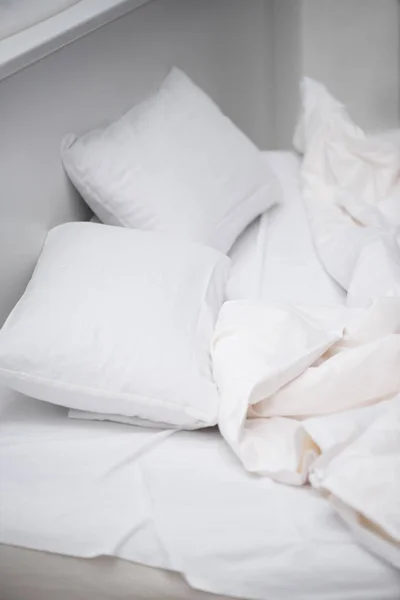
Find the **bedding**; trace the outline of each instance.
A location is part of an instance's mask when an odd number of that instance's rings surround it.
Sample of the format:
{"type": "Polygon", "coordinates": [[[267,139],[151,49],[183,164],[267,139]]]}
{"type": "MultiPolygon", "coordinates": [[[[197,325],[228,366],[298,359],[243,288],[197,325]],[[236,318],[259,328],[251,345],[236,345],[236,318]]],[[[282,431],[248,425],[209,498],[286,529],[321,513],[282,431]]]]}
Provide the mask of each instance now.
{"type": "MultiPolygon", "coordinates": [[[[304,154],[301,172],[303,197],[306,203],[317,251],[328,272],[347,289],[347,307],[357,307],[360,317],[352,328],[357,340],[371,349],[376,339],[387,348],[397,344],[400,336],[400,148],[395,136],[378,137],[367,135],[353,123],[343,105],[330,95],[327,89],[317,82],[307,79],[302,84],[302,113],[293,142],[304,154]]],[[[322,455],[311,468],[311,482],[326,494],[337,511],[351,528],[356,540],[399,569],[400,563],[400,533],[399,529],[400,483],[397,475],[400,467],[398,414],[399,406],[396,390],[392,389],[387,396],[392,401],[382,414],[326,455],[322,455]]],[[[385,377],[391,378],[400,372],[400,357],[386,356],[382,369],[374,370],[384,353],[365,372],[364,388],[377,389],[385,377]],[[385,376],[385,370],[394,358],[390,371],[385,376]]],[[[367,359],[362,367],[367,367],[367,359]]],[[[354,415],[348,417],[352,422],[354,415]]]]}
{"type": "Polygon", "coordinates": [[[265,250],[265,237],[267,229],[266,213],[256,219],[243,231],[230,250],[228,254],[231,261],[231,266],[230,273],[225,293],[225,299],[228,300],[244,298],[259,298],[261,290],[262,275],[264,266],[263,261],[263,257],[265,250]]]}
{"type": "Polygon", "coordinates": [[[351,122],[344,108],[318,83],[306,79],[303,85],[303,111],[295,136],[296,146],[305,153],[301,169],[302,187],[317,249],[323,265],[348,292],[346,306],[336,307],[244,301],[225,303],[219,314],[212,345],[214,377],[220,391],[219,428],[247,470],[269,476],[286,483],[301,484],[309,481],[328,496],[340,514],[345,514],[362,543],[398,568],[400,564],[400,534],[397,509],[400,505],[400,483],[396,475],[400,467],[398,414],[400,393],[400,244],[398,225],[400,216],[400,154],[395,144],[368,137],[351,122]],[[341,436],[326,453],[307,427],[307,418],[340,413],[350,435],[345,439],[341,436]],[[355,426],[365,419],[354,415],[351,409],[363,410],[388,398],[392,401],[380,418],[361,429],[355,426]],[[365,477],[355,477],[361,465],[366,469],[365,477]]]}
{"type": "Polygon", "coordinates": [[[302,165],[302,193],[306,203],[315,243],[320,257],[327,271],[348,292],[346,305],[355,307],[368,304],[380,296],[400,296],[400,263],[399,240],[400,210],[400,147],[392,140],[368,136],[352,122],[344,107],[319,83],[306,78],[302,85],[303,111],[294,138],[295,148],[305,153],[302,165]]]}
{"type": "Polygon", "coordinates": [[[359,435],[352,433],[350,442],[327,458],[323,456],[312,466],[311,481],[314,487],[320,490],[328,497],[338,513],[349,526],[358,540],[370,550],[400,570],[400,488],[398,477],[400,470],[400,394],[395,399],[386,403],[367,426],[360,427],[359,435]]]}
{"type": "Polygon", "coordinates": [[[262,160],[260,152],[253,144],[183,72],[174,67],[165,80],[157,93],[133,108],[125,115],[104,129],[93,131],[81,137],[67,136],[62,143],[62,158],[66,171],[79,192],[103,223],[166,233],[187,240],[205,243],[226,253],[235,240],[251,221],[280,200],[280,190],[275,177],[262,160]]]}
{"type": "Polygon", "coordinates": [[[398,298],[383,298],[368,309],[350,312],[344,307],[311,307],[291,305],[271,305],[259,302],[247,301],[225,303],[220,311],[214,334],[212,349],[214,376],[220,392],[219,416],[218,421],[221,432],[248,470],[272,477],[285,483],[301,484],[307,481],[309,470],[320,451],[307,434],[307,418],[343,411],[377,402],[400,393],[400,308],[398,298]]]}
{"type": "Polygon", "coordinates": [[[265,152],[263,157],[275,174],[283,191],[283,203],[264,214],[262,218],[265,224],[262,228],[260,242],[263,249],[260,253],[260,273],[258,294],[250,296],[246,292],[228,299],[256,299],[271,303],[295,303],[311,305],[331,305],[346,304],[346,292],[326,271],[315,250],[305,206],[300,196],[299,183],[300,159],[293,152],[265,152]]]}
{"type": "Polygon", "coordinates": [[[269,303],[297,303],[315,305],[329,305],[346,304],[346,293],[325,270],[315,251],[305,208],[299,193],[299,173],[300,159],[292,152],[262,152],[262,158],[275,175],[282,191],[282,202],[268,211],[248,226],[235,243],[229,253],[231,261],[231,269],[226,292],[226,300],[262,300],[269,303]]]}
{"type": "MultiPolygon", "coordinates": [[[[192,588],[249,600],[322,600],[397,600],[400,594],[400,572],[359,545],[333,504],[314,489],[288,486],[246,472],[215,427],[191,432],[133,427],[121,424],[68,419],[66,408],[26,398],[15,392],[5,392],[0,404],[0,471],[2,475],[0,510],[0,542],[8,552],[12,546],[41,550],[40,557],[64,561],[62,569],[69,586],[79,586],[79,573],[86,571],[84,588],[87,599],[99,589],[98,584],[108,572],[103,560],[88,557],[114,556],[116,572],[121,573],[121,559],[132,564],[179,572],[192,588]],[[73,568],[62,555],[77,557],[73,568]]],[[[344,304],[346,295],[327,276],[315,253],[297,185],[297,161],[291,154],[272,154],[265,158],[289,183],[284,190],[283,204],[269,219],[263,217],[248,230],[244,243],[232,253],[234,285],[230,288],[244,301],[248,285],[251,300],[284,297],[287,303],[299,303],[299,296],[310,292],[299,291],[297,283],[285,284],[285,272],[294,273],[299,262],[306,281],[313,281],[315,294],[328,304],[344,304]],[[286,254],[284,261],[278,262],[284,239],[301,251],[286,254]],[[241,278],[246,262],[251,278],[241,278]],[[300,227],[291,226],[299,217],[300,227]]],[[[346,437],[365,429],[388,405],[383,402],[361,413],[355,409],[351,421],[341,413],[306,420],[308,434],[316,439],[319,447],[337,445],[346,425],[346,437]]],[[[139,591],[134,600],[141,600],[141,589],[128,573],[115,590],[114,598],[129,598],[129,588],[139,591]]],[[[15,563],[16,575],[2,567],[5,584],[18,590],[18,573],[24,573],[24,549],[15,563]]],[[[166,598],[180,597],[170,578],[165,578],[162,591],[166,598]]],[[[149,589],[142,598],[163,596],[149,589]]],[[[315,472],[315,478],[324,477],[322,469],[315,472]]]]}
{"type": "MultiPolygon", "coordinates": [[[[400,573],[359,546],[325,499],[310,488],[299,489],[247,474],[216,429],[207,429],[191,432],[163,432],[113,423],[98,423],[68,419],[65,408],[25,398],[13,392],[2,402],[0,425],[0,468],[2,475],[0,511],[0,543],[87,559],[107,555],[136,563],[178,572],[196,589],[247,599],[316,600],[329,596],[333,600],[397,600],[400,590],[400,573]]],[[[101,561],[97,568],[92,564],[92,578],[102,577],[103,566],[101,561]]],[[[7,573],[6,581],[13,579],[12,573],[7,573]]]]}
{"type": "Polygon", "coordinates": [[[193,428],[214,425],[217,419],[218,395],[211,376],[209,346],[217,313],[222,303],[229,271],[229,258],[206,246],[174,240],[164,235],[90,223],[69,223],[55,228],[48,235],[35,272],[23,296],[0,331],[0,376],[9,386],[30,396],[79,410],[106,415],[108,419],[130,420],[134,423],[193,428]]]}

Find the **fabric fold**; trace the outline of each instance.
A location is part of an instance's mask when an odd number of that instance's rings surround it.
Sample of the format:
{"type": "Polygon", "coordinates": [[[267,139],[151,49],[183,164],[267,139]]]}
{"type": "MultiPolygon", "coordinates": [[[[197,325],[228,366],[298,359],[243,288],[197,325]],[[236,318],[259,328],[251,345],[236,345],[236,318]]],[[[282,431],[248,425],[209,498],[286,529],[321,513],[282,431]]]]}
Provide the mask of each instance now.
{"type": "Polygon", "coordinates": [[[228,302],[221,308],[212,343],[214,377],[220,392],[219,425],[222,434],[242,462],[247,470],[267,475],[281,482],[299,485],[307,480],[309,467],[317,456],[323,441],[314,439],[307,427],[307,418],[315,418],[363,407],[382,401],[400,392],[400,299],[383,298],[364,311],[349,310],[343,307],[317,308],[272,305],[248,301],[228,302]]]}
{"type": "Polygon", "coordinates": [[[389,140],[368,136],[352,122],[344,107],[318,82],[306,78],[301,85],[302,111],[294,137],[294,145],[303,156],[300,177],[302,192],[318,256],[327,273],[347,292],[347,307],[325,307],[264,304],[260,302],[232,302],[223,306],[218,319],[212,344],[214,377],[220,392],[219,426],[222,434],[246,469],[288,484],[300,485],[309,482],[328,498],[362,544],[398,568],[400,564],[400,440],[398,396],[400,389],[400,148],[389,140]]]}

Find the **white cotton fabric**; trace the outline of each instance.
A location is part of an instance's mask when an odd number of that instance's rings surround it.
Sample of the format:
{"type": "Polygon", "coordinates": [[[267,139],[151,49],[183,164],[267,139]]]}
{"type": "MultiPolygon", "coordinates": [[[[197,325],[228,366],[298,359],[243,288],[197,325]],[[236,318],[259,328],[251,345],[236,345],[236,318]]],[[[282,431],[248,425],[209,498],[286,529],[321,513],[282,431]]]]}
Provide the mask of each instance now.
{"type": "Polygon", "coordinates": [[[400,464],[400,395],[396,399],[387,402],[381,407],[377,405],[375,418],[353,418],[358,430],[354,430],[346,442],[327,457],[323,456],[313,464],[310,479],[313,485],[327,495],[335,508],[349,526],[359,540],[370,550],[385,559],[395,567],[400,570],[400,486],[399,482],[400,464]]]}
{"type": "Polygon", "coordinates": [[[105,128],[90,132],[81,137],[67,136],[62,145],[62,158],[66,171],[79,192],[102,222],[113,225],[163,232],[187,240],[205,243],[226,253],[235,240],[251,221],[279,201],[281,193],[275,176],[264,162],[258,149],[182,71],[174,67],[156,94],[134,107],[122,117],[105,128]]]}
{"type": "Polygon", "coordinates": [[[389,138],[367,137],[350,119],[343,105],[333,98],[321,84],[306,78],[302,85],[303,110],[294,138],[295,147],[304,154],[301,173],[303,196],[307,206],[316,246],[325,267],[332,277],[348,291],[348,306],[368,305],[372,300],[381,296],[400,296],[400,146],[389,138]]]}
{"type": "Polygon", "coordinates": [[[220,392],[219,425],[222,434],[242,461],[247,470],[267,475],[285,483],[302,484],[307,480],[310,463],[316,456],[315,447],[307,448],[307,431],[300,419],[333,413],[378,402],[400,391],[400,299],[387,298],[377,302],[366,311],[350,311],[342,307],[325,308],[275,305],[252,302],[237,302],[225,303],[220,312],[215,330],[212,347],[214,376],[220,392]]]}
{"type": "MultiPolygon", "coordinates": [[[[193,588],[250,600],[322,600],[396,600],[400,595],[400,573],[359,546],[326,499],[308,487],[301,489],[279,484],[266,477],[254,477],[245,471],[216,429],[192,431],[160,431],[111,423],[69,420],[65,408],[25,398],[11,391],[9,398],[0,400],[0,543],[82,558],[96,580],[106,567],[84,559],[99,556],[114,556],[124,560],[180,572],[193,588]]],[[[167,598],[176,597],[166,581],[164,589],[167,598]]],[[[65,565],[65,578],[76,576],[65,565]]],[[[7,576],[6,585],[12,578],[11,571],[7,576]]]]}
{"type": "MultiPolygon", "coordinates": [[[[109,555],[133,562],[181,573],[192,587],[218,594],[255,600],[322,600],[396,600],[400,595],[400,572],[361,547],[327,500],[308,486],[300,489],[247,473],[216,428],[188,432],[140,428],[121,424],[68,419],[65,408],[23,397],[13,391],[0,402],[0,543],[80,557],[92,574],[94,595],[105,566],[97,566],[86,557],[109,555]]],[[[263,264],[270,279],[259,280],[260,299],[289,303],[313,301],[311,290],[299,290],[299,279],[291,279],[298,265],[309,289],[310,280],[319,303],[342,303],[345,299],[329,281],[316,259],[296,182],[297,166],[294,156],[280,153],[266,157],[288,184],[278,218],[263,220],[263,231],[257,239],[270,242],[264,245],[256,243],[257,253],[247,253],[247,269],[256,276],[256,266],[263,264]],[[287,253],[283,262],[278,262],[285,240],[296,247],[297,252],[287,253]]],[[[315,432],[318,423],[321,438],[328,440],[328,424],[323,432],[322,422],[346,414],[337,413],[302,422],[315,432]]],[[[177,592],[165,582],[165,597],[175,597],[177,592]]],[[[245,298],[248,279],[241,279],[240,298],[245,298]]],[[[65,578],[76,577],[66,566],[65,578]]],[[[244,259],[239,249],[232,261],[244,259]]],[[[254,299],[253,280],[248,299],[254,299]]]]}
{"type": "Polygon", "coordinates": [[[397,567],[400,562],[400,547],[397,539],[400,490],[400,480],[395,477],[398,455],[397,427],[392,413],[393,432],[387,428],[386,401],[400,393],[400,154],[396,144],[377,138],[369,138],[351,122],[343,107],[318,83],[306,79],[302,86],[303,110],[295,136],[295,144],[304,155],[301,171],[301,183],[317,250],[325,269],[347,292],[347,306],[318,307],[311,302],[304,305],[283,303],[235,302],[223,305],[218,319],[212,345],[214,376],[220,391],[219,425],[221,432],[248,471],[267,475],[283,483],[302,484],[309,480],[330,496],[333,505],[346,514],[355,532],[363,531],[360,541],[397,567]],[[361,464],[365,465],[365,480],[356,476],[361,464]],[[352,460],[352,447],[357,459],[345,470],[346,460],[352,460]],[[386,426],[387,440],[379,438],[386,426]],[[337,466],[331,479],[330,465],[337,466]],[[379,409],[370,405],[383,403],[379,409]]]}
{"type": "Polygon", "coordinates": [[[55,228],[49,233],[35,272],[23,296],[0,331],[0,376],[7,385],[29,396],[84,411],[106,415],[111,419],[120,415],[133,418],[134,424],[142,420],[170,426],[193,428],[216,424],[218,396],[211,374],[209,347],[216,317],[223,300],[229,269],[229,259],[213,249],[196,244],[184,243],[156,233],[136,231],[90,223],[71,223],[55,228]]]}
{"type": "Polygon", "coordinates": [[[240,296],[229,299],[255,299],[270,303],[295,303],[311,305],[337,305],[346,303],[346,293],[325,270],[316,253],[308,219],[299,184],[299,175],[300,159],[292,152],[267,152],[262,155],[277,177],[283,193],[282,203],[263,215],[263,234],[260,240],[263,244],[258,293],[257,297],[244,293],[240,296]]]}
{"type": "Polygon", "coordinates": [[[282,191],[282,201],[247,227],[230,250],[231,268],[226,294],[226,300],[262,300],[269,303],[297,303],[313,305],[337,305],[346,303],[346,293],[325,270],[315,251],[314,245],[304,203],[299,189],[299,158],[292,152],[270,152],[262,152],[263,159],[276,176],[282,191]]]}
{"type": "MultiPolygon", "coordinates": [[[[326,269],[348,291],[347,302],[348,307],[365,307],[349,334],[349,339],[355,335],[358,343],[364,344],[368,353],[359,364],[359,372],[365,369],[364,390],[379,401],[379,387],[396,379],[400,370],[400,360],[395,351],[400,331],[399,309],[400,295],[400,146],[393,132],[386,136],[368,136],[352,122],[345,109],[321,84],[307,79],[302,84],[302,113],[294,140],[304,157],[301,173],[303,194],[308,210],[316,247],[326,269]],[[381,336],[376,361],[370,351],[376,343],[371,343],[374,336],[381,336]],[[375,369],[382,360],[383,370],[375,369]]],[[[358,541],[397,568],[400,564],[399,522],[400,504],[398,402],[394,400],[393,406],[365,409],[362,417],[356,413],[344,413],[341,418],[341,435],[330,419],[326,428],[315,422],[309,432],[322,449],[329,438],[331,447],[312,465],[310,481],[329,497],[334,507],[350,527],[358,541]],[[350,435],[345,441],[344,431],[350,435]]],[[[395,385],[387,397],[393,397],[395,385]]],[[[350,381],[354,372],[349,372],[350,381]]]]}
{"type": "MultiPolygon", "coordinates": [[[[260,297],[261,289],[263,278],[265,243],[265,238],[269,233],[269,222],[267,218],[268,213],[265,213],[250,223],[237,239],[230,250],[228,254],[231,260],[231,269],[226,291],[225,299],[230,300],[246,298],[251,298],[256,299],[260,297]]],[[[263,157],[267,154],[263,152],[263,157]]],[[[279,205],[283,208],[283,204],[279,205]]]]}

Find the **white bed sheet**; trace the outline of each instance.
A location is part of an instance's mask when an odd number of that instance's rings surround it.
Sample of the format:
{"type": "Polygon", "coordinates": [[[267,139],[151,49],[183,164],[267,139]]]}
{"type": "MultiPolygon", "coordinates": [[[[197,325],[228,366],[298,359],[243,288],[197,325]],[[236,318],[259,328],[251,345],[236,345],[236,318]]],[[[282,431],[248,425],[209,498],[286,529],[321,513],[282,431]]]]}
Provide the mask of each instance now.
{"type": "Polygon", "coordinates": [[[270,302],[286,302],[331,305],[344,304],[346,300],[346,293],[330,276],[323,267],[315,251],[305,208],[299,189],[299,159],[293,152],[264,152],[264,159],[277,176],[282,188],[282,203],[266,213],[250,225],[239,238],[231,250],[232,271],[227,290],[227,300],[260,299],[270,302]]]}
{"type": "MultiPolygon", "coordinates": [[[[193,432],[164,432],[108,423],[69,420],[65,409],[3,392],[0,413],[0,543],[78,557],[115,556],[132,562],[180,572],[192,587],[215,593],[257,600],[397,600],[400,596],[400,574],[357,545],[352,536],[324,499],[310,489],[291,488],[245,472],[216,429],[193,432]]],[[[248,231],[249,238],[236,255],[231,294],[260,294],[269,300],[305,301],[309,298],[326,303],[343,302],[344,295],[325,274],[314,253],[304,211],[295,190],[297,176],[295,158],[278,154],[274,160],[289,182],[284,203],[274,220],[264,217],[248,231]],[[287,283],[288,276],[296,278],[299,271],[313,292],[287,283]],[[239,264],[252,278],[240,277],[239,264]],[[264,272],[262,280],[254,275],[264,272]]],[[[166,588],[165,597],[173,597],[166,588]]]]}
{"type": "Polygon", "coordinates": [[[181,572],[192,587],[220,594],[263,600],[319,600],[327,596],[332,600],[394,600],[400,596],[400,574],[359,547],[325,500],[309,489],[297,489],[246,474],[217,431],[181,432],[166,436],[165,432],[151,431],[124,425],[68,420],[64,409],[13,395],[1,413],[0,448],[2,485],[0,507],[0,543],[82,557],[110,555],[138,563],[181,572]]]}
{"type": "Polygon", "coordinates": [[[344,304],[346,300],[346,293],[331,277],[325,270],[316,254],[304,204],[299,190],[299,170],[300,160],[293,152],[265,152],[265,158],[278,177],[283,190],[283,203],[265,214],[266,227],[264,242],[261,291],[261,299],[267,302],[288,302],[318,305],[331,305],[344,304]]]}

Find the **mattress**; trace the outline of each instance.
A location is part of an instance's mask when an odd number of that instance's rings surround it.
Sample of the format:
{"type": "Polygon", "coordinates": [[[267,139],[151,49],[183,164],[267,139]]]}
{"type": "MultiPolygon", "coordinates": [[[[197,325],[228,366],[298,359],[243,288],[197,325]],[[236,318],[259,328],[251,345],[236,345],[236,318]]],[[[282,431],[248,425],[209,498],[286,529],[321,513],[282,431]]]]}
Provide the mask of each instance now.
{"type": "MultiPolygon", "coordinates": [[[[192,432],[157,431],[117,424],[68,420],[67,410],[3,391],[0,413],[0,470],[2,482],[0,500],[0,578],[7,600],[82,598],[89,600],[101,598],[148,599],[208,598],[210,593],[256,600],[394,600],[400,598],[400,574],[361,548],[325,500],[309,488],[299,489],[247,474],[215,428],[192,432]]],[[[261,297],[269,301],[295,301],[336,304],[344,301],[344,292],[328,277],[316,258],[297,185],[297,162],[292,154],[274,153],[267,156],[284,184],[283,205],[251,225],[232,250],[233,269],[227,297],[261,297]]]]}

